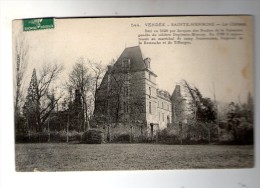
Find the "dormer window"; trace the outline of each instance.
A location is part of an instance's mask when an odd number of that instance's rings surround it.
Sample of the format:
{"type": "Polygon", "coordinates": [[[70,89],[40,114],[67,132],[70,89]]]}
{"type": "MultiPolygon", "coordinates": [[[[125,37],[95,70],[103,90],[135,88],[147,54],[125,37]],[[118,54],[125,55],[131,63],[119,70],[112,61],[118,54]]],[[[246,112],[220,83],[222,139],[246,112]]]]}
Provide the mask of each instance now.
{"type": "Polygon", "coordinates": [[[151,59],[150,58],[146,58],[145,60],[144,58],[144,61],[146,68],[150,69],[150,65],[151,59]]]}
{"type": "Polygon", "coordinates": [[[122,61],[122,67],[125,68],[129,68],[130,66],[130,59],[128,58],[124,58],[122,61]]]}

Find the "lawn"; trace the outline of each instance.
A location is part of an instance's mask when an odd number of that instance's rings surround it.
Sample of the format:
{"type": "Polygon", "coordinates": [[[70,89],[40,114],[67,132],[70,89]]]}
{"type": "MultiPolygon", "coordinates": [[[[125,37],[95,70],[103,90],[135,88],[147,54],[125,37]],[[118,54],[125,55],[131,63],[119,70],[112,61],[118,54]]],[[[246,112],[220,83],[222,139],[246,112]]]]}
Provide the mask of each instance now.
{"type": "Polygon", "coordinates": [[[103,144],[97,145],[77,144],[55,143],[46,143],[42,144],[15,144],[16,168],[17,171],[65,171],[100,170],[144,170],[167,169],[199,169],[222,168],[250,168],[254,166],[253,146],[238,146],[216,145],[167,145],[145,144],[103,144]]]}

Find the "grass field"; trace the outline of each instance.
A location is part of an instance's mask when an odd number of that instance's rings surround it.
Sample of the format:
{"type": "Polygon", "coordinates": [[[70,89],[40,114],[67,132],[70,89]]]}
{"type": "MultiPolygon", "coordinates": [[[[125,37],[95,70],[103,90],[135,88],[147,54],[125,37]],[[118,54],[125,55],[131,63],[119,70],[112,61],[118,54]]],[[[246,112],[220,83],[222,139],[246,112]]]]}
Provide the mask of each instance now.
{"type": "Polygon", "coordinates": [[[93,170],[143,170],[166,169],[173,169],[224,168],[252,168],[254,163],[253,152],[253,146],[238,146],[216,145],[166,145],[144,144],[112,144],[90,145],[83,144],[49,143],[42,144],[15,144],[16,168],[17,171],[65,171],[72,170],[70,171],[93,170]]]}

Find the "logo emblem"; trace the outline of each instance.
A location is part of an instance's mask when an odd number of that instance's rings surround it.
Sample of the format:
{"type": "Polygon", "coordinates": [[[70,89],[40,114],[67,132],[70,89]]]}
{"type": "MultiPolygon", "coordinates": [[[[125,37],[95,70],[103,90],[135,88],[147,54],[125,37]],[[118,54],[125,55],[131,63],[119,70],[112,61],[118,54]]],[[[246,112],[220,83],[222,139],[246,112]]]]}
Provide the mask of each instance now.
{"type": "Polygon", "coordinates": [[[23,20],[23,31],[42,30],[47,29],[53,29],[54,27],[54,18],[37,18],[35,19],[27,19],[23,20]]]}

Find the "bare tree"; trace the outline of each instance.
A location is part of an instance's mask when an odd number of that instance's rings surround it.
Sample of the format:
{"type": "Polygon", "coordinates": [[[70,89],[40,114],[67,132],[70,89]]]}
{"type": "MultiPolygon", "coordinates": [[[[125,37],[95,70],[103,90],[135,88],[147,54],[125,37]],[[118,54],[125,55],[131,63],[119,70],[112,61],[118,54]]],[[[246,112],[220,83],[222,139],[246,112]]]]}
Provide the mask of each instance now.
{"type": "Polygon", "coordinates": [[[15,81],[15,101],[14,105],[15,113],[20,113],[20,107],[22,100],[23,87],[24,75],[27,67],[28,61],[29,46],[28,45],[25,38],[21,36],[20,38],[16,38],[15,41],[15,76],[16,74],[15,81]]]}
{"type": "Polygon", "coordinates": [[[91,75],[89,70],[84,59],[82,57],[77,60],[75,65],[74,65],[73,69],[70,74],[69,77],[68,87],[74,90],[78,90],[83,103],[82,112],[84,118],[83,125],[84,130],[88,129],[89,127],[89,116],[88,111],[89,107],[87,99],[87,96],[91,90],[91,75]],[[84,124],[87,123],[87,125],[84,124]]]}
{"type": "Polygon", "coordinates": [[[19,35],[20,37],[15,37],[14,52],[15,50],[14,57],[15,62],[14,67],[15,80],[14,89],[15,93],[14,94],[14,104],[15,124],[15,132],[21,134],[19,133],[24,133],[26,129],[24,121],[25,120],[21,115],[21,105],[24,100],[23,92],[24,88],[24,76],[27,68],[28,60],[29,47],[25,38],[23,35],[19,35]]]}
{"type": "Polygon", "coordinates": [[[54,87],[51,85],[55,82],[59,75],[63,70],[63,66],[55,63],[51,65],[49,64],[44,64],[40,71],[40,74],[38,82],[38,99],[40,104],[39,121],[38,123],[40,127],[40,130],[42,130],[42,127],[45,122],[51,114],[58,103],[58,102],[62,97],[61,95],[57,96],[57,91],[54,91],[54,87]]]}
{"type": "Polygon", "coordinates": [[[54,87],[53,85],[55,81],[63,70],[63,66],[56,64],[51,65],[47,65],[45,64],[41,69],[39,79],[38,79],[36,74],[36,70],[34,69],[28,90],[26,100],[23,108],[28,122],[34,125],[28,125],[29,128],[36,125],[35,129],[38,133],[43,131],[43,126],[46,121],[49,117],[58,103],[62,96],[57,96],[57,91],[54,91],[54,87]],[[30,118],[32,120],[28,121],[30,118]]]}
{"type": "Polygon", "coordinates": [[[92,87],[93,95],[93,101],[94,105],[97,98],[97,93],[96,95],[97,90],[101,83],[101,81],[106,70],[104,66],[103,67],[102,62],[96,62],[89,60],[88,59],[88,64],[89,62],[90,66],[94,73],[92,81],[93,83],[93,89],[92,87]]]}
{"type": "MultiPolygon", "coordinates": [[[[125,72],[112,72],[111,75],[111,81],[108,93],[108,97],[110,100],[110,108],[114,110],[114,114],[112,115],[113,117],[114,115],[116,124],[118,124],[121,117],[123,115],[122,110],[126,111],[124,110],[126,109],[122,109],[122,102],[124,101],[123,98],[127,98],[128,94],[129,96],[129,91],[125,91],[128,90],[128,80],[129,82],[128,74],[125,72]]],[[[128,105],[127,103],[125,104],[128,105]]],[[[127,102],[129,101],[125,101],[127,102]]]]}

